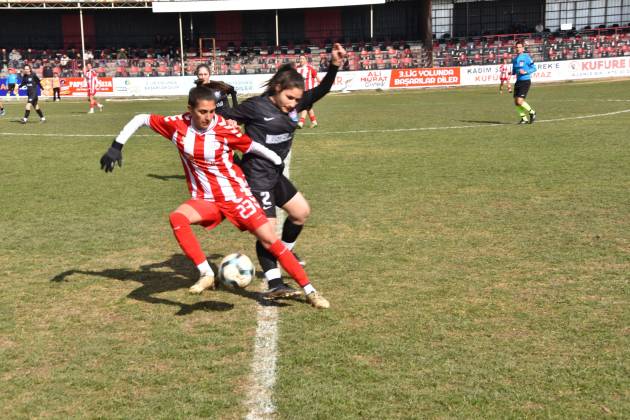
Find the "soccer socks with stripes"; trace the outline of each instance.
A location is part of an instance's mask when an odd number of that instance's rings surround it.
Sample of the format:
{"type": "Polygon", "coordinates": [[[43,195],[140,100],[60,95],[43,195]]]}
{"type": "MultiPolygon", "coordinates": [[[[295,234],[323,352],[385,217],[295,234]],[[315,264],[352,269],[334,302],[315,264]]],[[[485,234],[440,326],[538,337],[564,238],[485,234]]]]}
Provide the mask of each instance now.
{"type": "Polygon", "coordinates": [[[314,113],[310,114],[309,115],[310,121],[312,122],[316,122],[316,117],[314,113]]]}
{"type": "Polygon", "coordinates": [[[302,288],[307,287],[310,283],[308,276],[291,251],[279,240],[278,240],[270,246],[268,250],[275,256],[282,267],[302,288]]]}
{"type": "Polygon", "coordinates": [[[204,261],[207,265],[206,257],[201,247],[192,230],[188,218],[182,214],[177,212],[172,212],[169,217],[170,223],[177,241],[185,254],[196,265],[201,269],[205,268],[204,261]]]}
{"type": "Polygon", "coordinates": [[[283,224],[282,237],[282,242],[286,245],[289,250],[293,250],[296,241],[304,226],[293,223],[288,217],[283,224]]]}
{"type": "Polygon", "coordinates": [[[257,257],[270,289],[274,288],[282,284],[282,276],[277,264],[277,260],[270,251],[264,248],[260,241],[256,241],[256,249],[257,257]]]}

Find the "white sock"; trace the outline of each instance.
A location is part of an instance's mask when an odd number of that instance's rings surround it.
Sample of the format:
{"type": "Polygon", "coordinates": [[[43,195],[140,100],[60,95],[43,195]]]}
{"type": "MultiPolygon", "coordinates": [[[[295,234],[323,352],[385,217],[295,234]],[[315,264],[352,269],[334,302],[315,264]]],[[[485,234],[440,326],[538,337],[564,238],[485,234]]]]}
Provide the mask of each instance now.
{"type": "Polygon", "coordinates": [[[295,246],[296,242],[288,242],[282,241],[283,245],[284,244],[291,252],[295,246]]]}
{"type": "Polygon", "coordinates": [[[214,273],[212,269],[207,260],[203,261],[205,262],[200,263],[197,267],[201,275],[211,274],[214,275],[214,273]]]}
{"type": "Polygon", "coordinates": [[[310,283],[303,287],[303,288],[305,295],[312,294],[310,293],[316,292],[315,288],[310,283]]]}
{"type": "Polygon", "coordinates": [[[269,270],[264,273],[266,280],[269,281],[275,279],[281,278],[282,277],[281,272],[279,268],[275,268],[269,270]]]}

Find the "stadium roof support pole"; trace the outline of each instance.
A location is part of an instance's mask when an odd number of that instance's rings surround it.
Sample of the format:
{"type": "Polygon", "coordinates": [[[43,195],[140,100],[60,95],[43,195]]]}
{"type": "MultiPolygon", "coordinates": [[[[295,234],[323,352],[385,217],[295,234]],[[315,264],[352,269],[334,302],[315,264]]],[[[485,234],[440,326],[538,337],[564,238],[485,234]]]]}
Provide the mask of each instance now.
{"type": "Polygon", "coordinates": [[[84,31],[83,14],[82,9],[80,3],[79,6],[80,27],[81,40],[82,54],[82,70],[85,69],[86,62],[85,55],[85,42],[84,31]]]}
{"type": "Polygon", "coordinates": [[[370,38],[371,40],[374,38],[373,31],[374,27],[373,29],[373,6],[374,5],[370,4],[370,38]]]}
{"type": "Polygon", "coordinates": [[[279,24],[278,11],[276,8],[275,13],[275,28],[276,42],[276,46],[279,46],[279,24]]]}
{"type": "Polygon", "coordinates": [[[184,64],[185,66],[184,59],[183,41],[183,37],[182,20],[181,13],[178,14],[179,18],[179,26],[180,44],[180,48],[181,68],[181,76],[184,76],[184,64]]]}

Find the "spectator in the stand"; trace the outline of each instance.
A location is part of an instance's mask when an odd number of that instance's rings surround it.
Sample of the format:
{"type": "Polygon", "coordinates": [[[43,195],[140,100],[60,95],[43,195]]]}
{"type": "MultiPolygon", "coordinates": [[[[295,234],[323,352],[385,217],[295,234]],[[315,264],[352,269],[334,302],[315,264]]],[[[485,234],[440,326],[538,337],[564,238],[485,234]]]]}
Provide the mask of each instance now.
{"type": "Polygon", "coordinates": [[[324,72],[327,70],[328,66],[328,61],[325,56],[320,58],[319,66],[319,70],[320,72],[324,72]]]}
{"type": "Polygon", "coordinates": [[[70,59],[69,59],[68,55],[64,54],[63,54],[60,59],[60,64],[62,68],[65,68],[68,64],[70,59]]]}
{"type": "Polygon", "coordinates": [[[8,58],[8,54],[5,48],[2,48],[1,53],[2,65],[3,69],[4,67],[8,67],[9,60],[8,58]]]}
{"type": "MultiPolygon", "coordinates": [[[[348,57],[346,56],[344,59],[342,67],[343,72],[344,71],[349,71],[350,69],[350,65],[348,57]]],[[[320,66],[321,68],[321,63],[320,66]]]]}
{"type": "Polygon", "coordinates": [[[120,60],[126,60],[128,57],[126,50],[123,48],[121,48],[118,52],[116,56],[117,59],[120,60]]]}
{"type": "Polygon", "coordinates": [[[17,68],[21,66],[21,62],[22,58],[21,54],[14,48],[15,49],[12,49],[9,55],[9,66],[12,67],[17,68]]]}

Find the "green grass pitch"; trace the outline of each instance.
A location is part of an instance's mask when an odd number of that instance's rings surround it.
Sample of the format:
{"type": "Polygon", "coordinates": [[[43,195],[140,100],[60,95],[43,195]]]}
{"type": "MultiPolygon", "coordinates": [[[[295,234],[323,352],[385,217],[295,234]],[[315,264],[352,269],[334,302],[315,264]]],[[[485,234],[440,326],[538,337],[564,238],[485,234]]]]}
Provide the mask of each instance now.
{"type": "MultiPolygon", "coordinates": [[[[312,216],[297,245],[315,286],[331,301],[332,309],[318,312],[301,301],[288,301],[280,308],[278,368],[273,397],[278,411],[275,418],[325,419],[378,418],[628,418],[630,409],[630,81],[534,85],[527,100],[539,113],[535,125],[519,126],[510,94],[498,95],[497,87],[379,92],[330,95],[315,106],[320,127],[298,131],[291,166],[293,179],[312,205],[312,216]]],[[[123,167],[105,175],[97,163],[115,135],[134,114],[148,112],[172,115],[184,110],[184,98],[135,102],[105,101],[105,112],[87,116],[87,102],[41,103],[48,122],[40,125],[34,111],[25,127],[16,122],[23,114],[23,103],[5,103],[8,114],[0,119],[1,216],[0,221],[0,410],[3,418],[243,418],[256,328],[257,301],[252,294],[221,290],[191,297],[186,290],[195,280],[195,269],[180,252],[168,225],[168,214],[188,197],[176,148],[145,128],[125,146],[123,167]]],[[[210,233],[196,230],[213,264],[230,252],[243,252],[255,259],[253,239],[226,222],[210,233]]]]}

